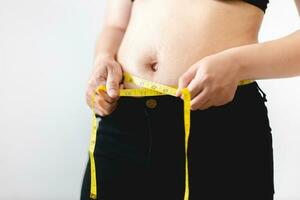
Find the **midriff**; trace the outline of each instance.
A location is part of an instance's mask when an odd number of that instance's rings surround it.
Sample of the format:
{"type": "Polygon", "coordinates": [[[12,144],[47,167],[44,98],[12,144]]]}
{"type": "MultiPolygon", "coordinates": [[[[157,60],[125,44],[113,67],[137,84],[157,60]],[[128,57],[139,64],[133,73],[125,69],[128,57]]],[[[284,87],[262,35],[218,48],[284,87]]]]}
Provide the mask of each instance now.
{"type": "MultiPolygon", "coordinates": [[[[179,77],[191,66],[204,57],[229,48],[257,42],[259,29],[263,18],[264,13],[258,8],[243,1],[213,0],[136,0],[132,8],[131,17],[126,31],[116,56],[117,61],[121,64],[123,70],[133,75],[159,83],[171,86],[177,86],[179,77]]],[[[129,83],[124,83],[124,88],[139,88],[139,86],[129,83]]]]}

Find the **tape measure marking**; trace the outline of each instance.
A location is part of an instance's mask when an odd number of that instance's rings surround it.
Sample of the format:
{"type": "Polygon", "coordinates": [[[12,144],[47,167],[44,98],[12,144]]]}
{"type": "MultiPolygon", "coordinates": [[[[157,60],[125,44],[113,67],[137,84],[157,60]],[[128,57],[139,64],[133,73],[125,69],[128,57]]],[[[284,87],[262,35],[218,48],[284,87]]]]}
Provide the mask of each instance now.
{"type": "MultiPolygon", "coordinates": [[[[143,79],[132,75],[126,72],[123,73],[124,78],[124,82],[133,83],[143,88],[127,89],[120,89],[120,96],[155,96],[164,95],[168,94],[176,97],[177,88],[168,86],[158,83],[143,79]]],[[[91,99],[93,119],[92,117],[92,127],[90,139],[89,155],[90,159],[91,184],[90,193],[90,199],[97,199],[97,190],[96,169],[95,165],[94,152],[96,141],[97,125],[97,121],[94,110],[94,104],[96,93],[101,90],[106,91],[106,86],[100,85],[94,92],[91,99]]],[[[190,102],[191,100],[190,93],[187,88],[183,88],[182,93],[184,104],[184,116],[185,138],[185,187],[184,200],[189,200],[189,184],[188,159],[187,155],[188,151],[188,145],[190,130],[190,102]]],[[[254,82],[254,80],[243,80],[239,82],[239,86],[248,84],[254,82]]]]}

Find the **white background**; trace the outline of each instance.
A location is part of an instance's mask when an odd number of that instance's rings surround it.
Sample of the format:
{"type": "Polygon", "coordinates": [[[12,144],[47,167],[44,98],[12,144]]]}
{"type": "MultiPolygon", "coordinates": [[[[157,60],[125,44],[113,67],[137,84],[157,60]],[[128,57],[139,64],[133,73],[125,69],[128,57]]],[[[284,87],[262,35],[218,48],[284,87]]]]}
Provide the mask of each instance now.
{"type": "MultiPolygon", "coordinates": [[[[88,144],[91,127],[91,112],[86,104],[84,95],[88,78],[91,70],[95,41],[100,28],[105,6],[104,1],[98,0],[0,0],[0,200],[70,200],[79,199],[81,183],[88,154],[88,144]]],[[[261,87],[267,94],[270,123],[273,131],[274,149],[276,200],[300,200],[300,97],[300,77],[295,78],[266,80],[258,81],[261,87]]],[[[275,39],[286,35],[298,29],[300,20],[292,0],[271,0],[263,24],[260,34],[260,42],[275,39]]]]}

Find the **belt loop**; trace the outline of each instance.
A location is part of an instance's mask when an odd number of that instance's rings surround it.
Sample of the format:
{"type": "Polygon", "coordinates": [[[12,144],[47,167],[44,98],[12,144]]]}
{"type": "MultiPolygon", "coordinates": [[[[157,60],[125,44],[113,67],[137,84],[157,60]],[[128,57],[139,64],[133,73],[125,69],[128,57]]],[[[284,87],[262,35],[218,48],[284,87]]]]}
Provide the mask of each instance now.
{"type": "Polygon", "coordinates": [[[267,100],[266,95],[264,91],[262,90],[258,84],[259,83],[256,83],[257,87],[259,90],[263,95],[263,97],[262,97],[265,103],[267,100]]]}

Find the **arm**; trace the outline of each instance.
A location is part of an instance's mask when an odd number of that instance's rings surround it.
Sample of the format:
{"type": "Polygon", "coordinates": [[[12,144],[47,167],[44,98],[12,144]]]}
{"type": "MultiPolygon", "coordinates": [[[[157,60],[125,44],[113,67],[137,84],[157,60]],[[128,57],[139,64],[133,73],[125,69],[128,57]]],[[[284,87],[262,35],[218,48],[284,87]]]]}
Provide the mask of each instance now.
{"type": "Polygon", "coordinates": [[[128,24],[130,18],[132,3],[130,0],[107,0],[107,9],[104,20],[103,27],[98,37],[96,45],[95,58],[97,63],[98,58],[104,56],[112,57],[114,58],[117,51],[119,47],[128,24]]]}
{"type": "MultiPolygon", "coordinates": [[[[236,60],[240,67],[240,80],[249,79],[263,79],[280,78],[298,76],[300,75],[300,30],[299,30],[289,35],[279,39],[257,44],[252,44],[239,47],[231,49],[234,60],[236,60]]],[[[295,0],[299,12],[300,14],[300,0],[295,0]]]]}
{"type": "Polygon", "coordinates": [[[300,31],[297,31],[283,38],[275,40],[257,44],[246,45],[228,50],[232,52],[233,59],[238,62],[240,74],[240,80],[251,79],[265,79],[278,78],[291,77],[300,75],[300,31]]]}
{"type": "MultiPolygon", "coordinates": [[[[198,109],[202,110],[210,107],[223,105],[233,100],[237,86],[240,80],[253,79],[251,80],[263,79],[280,78],[296,76],[300,75],[300,30],[289,35],[279,39],[261,43],[250,44],[232,48],[205,57],[195,63],[179,78],[178,89],[176,95],[182,98],[181,91],[183,88],[187,87],[190,92],[191,98],[191,109],[194,110],[198,109]]],[[[300,0],[295,0],[297,6],[300,14],[300,0]]]]}
{"type": "Polygon", "coordinates": [[[97,41],[96,46],[94,65],[93,70],[90,77],[88,82],[88,86],[86,92],[86,100],[89,107],[93,109],[98,115],[103,116],[110,114],[117,106],[117,101],[119,97],[119,88],[122,87],[120,83],[122,79],[122,69],[120,64],[116,61],[115,56],[117,51],[119,47],[128,24],[131,12],[132,4],[130,0],[108,0],[107,3],[108,7],[105,15],[104,24],[97,41]],[[99,85],[106,85],[108,93],[100,91],[95,98],[95,104],[93,108],[91,99],[95,91],[99,85]]]}
{"type": "Polygon", "coordinates": [[[295,0],[295,3],[297,7],[299,16],[300,16],[300,0],[295,0]]]}

